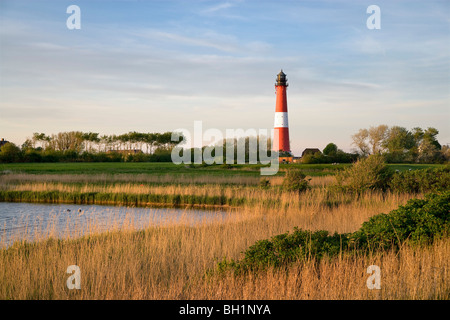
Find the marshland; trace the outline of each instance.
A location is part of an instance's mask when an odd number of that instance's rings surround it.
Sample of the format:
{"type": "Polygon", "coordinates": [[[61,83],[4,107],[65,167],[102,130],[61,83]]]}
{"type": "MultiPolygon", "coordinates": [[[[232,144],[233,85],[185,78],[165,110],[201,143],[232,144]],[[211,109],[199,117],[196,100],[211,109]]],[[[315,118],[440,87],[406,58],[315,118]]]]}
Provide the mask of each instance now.
{"type": "MultiPolygon", "coordinates": [[[[141,172],[130,165],[131,172],[126,172],[126,164],[122,163],[112,173],[105,169],[89,172],[89,164],[77,171],[68,164],[66,172],[61,166],[55,171],[51,164],[41,164],[30,171],[16,164],[2,165],[0,179],[0,200],[15,205],[19,202],[74,205],[78,206],[107,205],[128,210],[148,210],[148,215],[158,209],[158,216],[164,216],[164,210],[178,209],[185,212],[176,219],[166,219],[163,225],[151,223],[149,219],[137,223],[133,216],[123,224],[111,214],[108,230],[100,228],[92,219],[88,221],[89,233],[57,232],[51,222],[32,231],[39,235],[33,242],[18,238],[11,244],[0,249],[0,299],[449,299],[449,261],[450,245],[446,234],[433,235],[423,242],[413,242],[408,238],[387,249],[373,250],[348,250],[342,245],[337,255],[329,254],[323,259],[310,254],[304,259],[300,257],[244,272],[221,267],[223,261],[245,262],[249,248],[258,243],[286,233],[292,234],[295,227],[313,232],[322,230],[345,237],[360,230],[364,223],[382,213],[386,214],[416,199],[424,199],[429,192],[440,194],[448,189],[448,170],[444,166],[416,167],[394,167],[385,188],[371,187],[371,172],[365,181],[357,181],[350,171],[353,166],[282,166],[279,175],[261,178],[258,168],[239,166],[231,168],[209,167],[180,168],[167,166],[162,174],[152,174],[150,168],[141,172]],[[287,169],[300,169],[308,186],[300,191],[286,187],[287,169]],[[402,174],[400,181],[414,181],[413,172],[426,172],[437,171],[429,174],[428,190],[416,190],[412,182],[407,186],[399,184],[396,174],[402,174]],[[366,268],[376,264],[382,269],[381,290],[368,290],[366,268]],[[78,265],[81,271],[81,290],[68,290],[66,283],[68,276],[66,270],[69,265],[78,265]],[[223,214],[225,219],[205,219],[190,223],[196,210],[203,210],[212,216],[223,214]],[[352,192],[351,184],[362,185],[359,192],[352,192]]],[[[145,164],[149,167],[161,164],[145,164]]]]}

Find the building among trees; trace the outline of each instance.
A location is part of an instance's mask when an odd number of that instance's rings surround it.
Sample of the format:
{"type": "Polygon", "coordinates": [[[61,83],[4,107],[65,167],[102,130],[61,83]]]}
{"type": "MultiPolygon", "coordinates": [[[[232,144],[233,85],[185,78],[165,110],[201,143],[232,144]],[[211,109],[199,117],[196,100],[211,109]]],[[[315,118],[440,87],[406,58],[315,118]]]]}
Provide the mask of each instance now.
{"type": "Polygon", "coordinates": [[[309,154],[312,155],[316,154],[317,153],[321,153],[320,149],[316,148],[306,148],[302,153],[302,157],[303,157],[309,154]]]}

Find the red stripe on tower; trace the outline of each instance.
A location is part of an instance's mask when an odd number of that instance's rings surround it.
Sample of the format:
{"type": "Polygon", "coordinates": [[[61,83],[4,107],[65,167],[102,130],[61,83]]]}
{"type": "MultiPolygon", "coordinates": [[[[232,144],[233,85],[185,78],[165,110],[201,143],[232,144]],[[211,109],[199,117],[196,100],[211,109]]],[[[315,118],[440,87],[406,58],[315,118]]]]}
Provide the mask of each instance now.
{"type": "Polygon", "coordinates": [[[282,70],[277,76],[275,85],[276,89],[276,105],[274,127],[274,131],[273,150],[283,152],[290,152],[289,135],[287,105],[287,100],[286,89],[288,85],[287,82],[286,73],[285,75],[282,70]]]}

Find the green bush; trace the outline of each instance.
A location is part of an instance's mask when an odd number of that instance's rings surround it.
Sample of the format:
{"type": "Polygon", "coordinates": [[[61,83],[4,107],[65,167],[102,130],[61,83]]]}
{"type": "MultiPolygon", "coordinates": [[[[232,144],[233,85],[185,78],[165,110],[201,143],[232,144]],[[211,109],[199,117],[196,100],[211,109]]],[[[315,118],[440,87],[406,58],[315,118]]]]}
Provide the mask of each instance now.
{"type": "Polygon", "coordinates": [[[244,253],[244,258],[238,262],[224,260],[217,266],[221,271],[231,267],[239,272],[263,269],[267,267],[279,267],[297,261],[306,259],[309,257],[320,258],[326,255],[332,256],[339,253],[343,245],[346,246],[347,239],[346,235],[340,235],[336,233],[333,235],[329,235],[328,231],[305,231],[294,227],[293,234],[286,233],[272,237],[270,240],[259,240],[244,253]]]}
{"type": "Polygon", "coordinates": [[[14,143],[8,142],[0,148],[0,163],[9,163],[18,162],[22,160],[22,153],[19,147],[17,147],[14,143]]]}
{"type": "Polygon", "coordinates": [[[450,188],[450,167],[447,166],[443,168],[417,170],[400,172],[393,175],[389,183],[389,187],[392,191],[410,193],[446,191],[450,188]]]}
{"type": "Polygon", "coordinates": [[[401,206],[387,214],[381,214],[374,216],[368,221],[364,223],[360,229],[353,233],[341,234],[335,233],[331,235],[326,231],[306,231],[295,228],[292,234],[286,233],[277,235],[268,240],[267,239],[258,241],[244,252],[244,257],[238,261],[225,259],[217,265],[217,271],[222,272],[228,270],[233,270],[237,273],[260,270],[269,267],[281,267],[297,261],[302,261],[309,258],[320,259],[326,256],[334,257],[341,253],[366,253],[377,250],[396,249],[407,241],[411,244],[429,244],[438,237],[447,237],[450,230],[449,214],[450,210],[450,190],[440,194],[428,194],[425,199],[411,199],[405,206],[401,206]]]}
{"type": "Polygon", "coordinates": [[[24,152],[23,159],[24,162],[37,163],[42,161],[42,155],[38,152],[34,150],[27,150],[24,152]]]}
{"type": "Polygon", "coordinates": [[[301,172],[300,170],[292,169],[288,169],[284,178],[282,184],[283,189],[287,191],[294,191],[300,193],[306,190],[310,187],[309,184],[310,179],[305,179],[306,175],[301,172]]]}
{"type": "Polygon", "coordinates": [[[352,192],[359,193],[370,190],[385,190],[388,188],[388,184],[393,173],[391,169],[385,164],[383,156],[379,155],[372,155],[367,158],[358,160],[350,167],[340,172],[335,176],[339,187],[352,192]]]}
{"type": "Polygon", "coordinates": [[[448,235],[450,225],[449,223],[450,201],[450,191],[447,191],[441,195],[433,194],[427,195],[425,199],[415,199],[409,200],[405,206],[401,206],[397,209],[392,211],[388,214],[381,214],[374,216],[367,221],[363,223],[362,227],[351,235],[350,239],[356,248],[363,249],[387,249],[393,247],[398,247],[407,240],[412,243],[427,243],[432,241],[435,237],[448,235]]]}
{"type": "Polygon", "coordinates": [[[328,149],[324,149],[324,153],[307,154],[301,158],[301,162],[305,164],[321,164],[342,163],[350,163],[355,162],[358,158],[358,154],[347,153],[341,150],[334,151],[332,147],[328,149]]]}

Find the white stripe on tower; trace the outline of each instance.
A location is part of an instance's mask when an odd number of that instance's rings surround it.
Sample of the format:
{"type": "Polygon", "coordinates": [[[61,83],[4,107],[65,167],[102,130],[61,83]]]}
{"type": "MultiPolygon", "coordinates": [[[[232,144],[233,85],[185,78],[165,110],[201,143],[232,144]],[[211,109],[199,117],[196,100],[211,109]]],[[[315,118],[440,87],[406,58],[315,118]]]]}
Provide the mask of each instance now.
{"type": "Polygon", "coordinates": [[[286,112],[275,112],[274,128],[288,128],[288,113],[286,112]]]}

